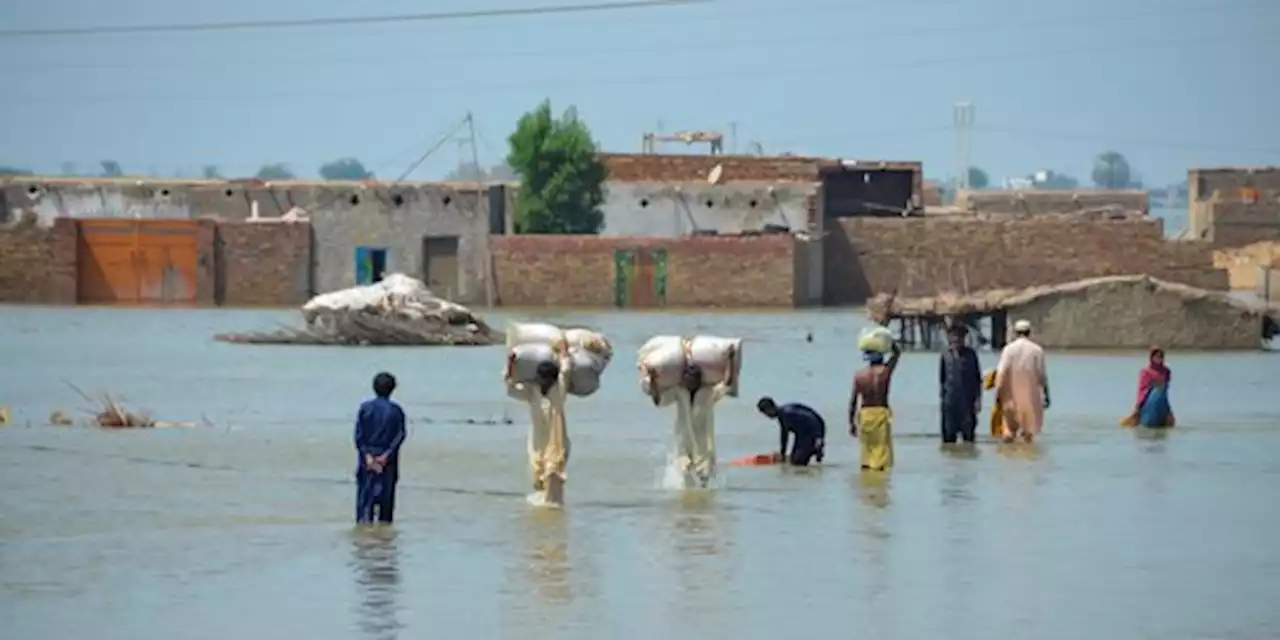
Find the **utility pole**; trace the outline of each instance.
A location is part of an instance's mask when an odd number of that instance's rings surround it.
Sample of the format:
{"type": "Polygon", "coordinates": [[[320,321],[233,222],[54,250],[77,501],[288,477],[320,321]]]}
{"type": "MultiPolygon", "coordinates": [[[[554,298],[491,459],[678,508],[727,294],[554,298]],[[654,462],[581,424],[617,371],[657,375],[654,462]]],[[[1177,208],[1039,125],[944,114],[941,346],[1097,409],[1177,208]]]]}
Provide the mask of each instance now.
{"type": "Polygon", "coordinates": [[[737,134],[738,122],[730,122],[730,155],[737,155],[737,148],[736,144],[737,140],[737,134]]]}
{"type": "Polygon", "coordinates": [[[469,131],[469,139],[471,150],[471,159],[478,172],[482,170],[478,162],[478,152],[476,142],[476,133],[474,121],[472,113],[469,110],[466,115],[466,120],[469,131]]]}
{"type": "MultiPolygon", "coordinates": [[[[487,226],[491,225],[490,218],[492,214],[489,207],[488,190],[482,187],[484,182],[479,172],[482,171],[478,161],[478,152],[476,144],[476,131],[472,112],[468,111],[465,118],[472,152],[472,161],[477,171],[477,198],[480,210],[484,216],[487,226]]],[[[494,287],[492,265],[492,259],[488,239],[484,243],[484,263],[485,295],[486,309],[492,309],[494,302],[494,287]]]]}
{"type": "Polygon", "coordinates": [[[956,170],[955,187],[957,191],[969,188],[971,130],[975,119],[975,106],[968,102],[960,102],[953,105],[953,127],[956,139],[956,170]]]}

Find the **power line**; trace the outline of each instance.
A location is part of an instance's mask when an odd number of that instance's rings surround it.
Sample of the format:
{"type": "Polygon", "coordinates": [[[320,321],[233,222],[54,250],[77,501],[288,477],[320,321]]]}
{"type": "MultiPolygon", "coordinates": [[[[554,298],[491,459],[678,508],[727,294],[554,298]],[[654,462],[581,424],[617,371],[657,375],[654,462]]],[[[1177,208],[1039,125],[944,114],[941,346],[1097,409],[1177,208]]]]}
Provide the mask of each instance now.
{"type": "Polygon", "coordinates": [[[0,38],[31,38],[65,36],[117,35],[176,32],[203,32],[257,29],[305,28],[393,23],[531,16],[609,11],[700,4],[707,4],[714,0],[624,0],[619,2],[573,5],[553,5],[549,6],[403,14],[395,15],[241,21],[122,26],[108,26],[68,28],[0,30],[0,38]]]}
{"type": "MultiPolygon", "coordinates": [[[[845,33],[815,36],[798,34],[784,37],[713,40],[694,42],[684,41],[637,46],[585,49],[581,48],[539,49],[531,50],[426,52],[420,58],[433,61],[519,58],[644,53],[714,50],[739,47],[757,49],[769,46],[836,42],[847,43],[853,35],[845,33]]],[[[969,33],[982,30],[1024,29],[1042,27],[1055,28],[1066,25],[1095,25],[1133,19],[1146,19],[1178,14],[1219,13],[1222,6],[1214,5],[1176,10],[1168,8],[1123,14],[1108,14],[1104,19],[1096,15],[1038,16],[1033,20],[1009,22],[983,21],[974,23],[937,25],[890,31],[880,30],[855,37],[861,43],[879,41],[899,41],[916,36],[926,36],[950,33],[969,33]]],[[[18,66],[4,66],[7,71],[46,71],[67,69],[102,70],[146,70],[238,67],[244,65],[243,60],[207,60],[200,64],[159,66],[95,62],[85,64],[18,66]]],[[[254,67],[322,64],[326,66],[364,66],[372,62],[386,61],[389,56],[346,56],[339,58],[266,59],[253,61],[254,67]]],[[[1250,6],[1236,11],[1264,10],[1275,8],[1271,3],[1248,0],[1250,6]]],[[[420,56],[396,57],[397,62],[411,61],[420,56]]]]}
{"type": "MultiPolygon", "coordinates": [[[[464,92],[492,92],[558,89],[580,87],[638,86],[689,83],[709,84],[719,81],[781,76],[794,77],[830,76],[838,72],[826,67],[807,64],[802,67],[748,70],[735,72],[702,72],[629,77],[610,76],[558,81],[537,80],[521,83],[490,83],[394,87],[361,86],[356,92],[349,89],[315,90],[256,91],[242,93],[145,95],[135,93],[87,95],[78,93],[59,96],[46,93],[28,95],[0,93],[0,102],[48,103],[61,101],[70,104],[97,106],[107,102],[160,102],[193,100],[214,103],[268,101],[299,97],[338,96],[355,99],[379,95],[401,95],[421,93],[464,92]]],[[[1250,32],[1236,31],[1231,33],[1163,41],[1130,42],[1122,46],[1098,47],[1086,44],[1068,49],[969,55],[936,56],[904,61],[892,61],[877,65],[877,70],[903,70],[934,66],[954,66],[959,63],[1031,61],[1075,55],[1103,55],[1110,56],[1142,50],[1184,46],[1191,44],[1202,46],[1213,43],[1239,45],[1250,32]]],[[[1269,33],[1259,29],[1256,35],[1270,37],[1269,33]]]]}

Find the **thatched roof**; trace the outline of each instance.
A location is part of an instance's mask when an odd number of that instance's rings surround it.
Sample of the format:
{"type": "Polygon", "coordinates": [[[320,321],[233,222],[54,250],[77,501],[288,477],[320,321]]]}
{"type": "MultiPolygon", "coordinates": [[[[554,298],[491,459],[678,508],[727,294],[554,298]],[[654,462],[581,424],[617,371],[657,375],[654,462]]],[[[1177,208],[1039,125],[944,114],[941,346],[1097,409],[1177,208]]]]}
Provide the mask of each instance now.
{"type": "Polygon", "coordinates": [[[1100,277],[1059,284],[1018,289],[996,289],[967,294],[946,293],[931,297],[901,298],[888,294],[878,294],[869,301],[867,306],[872,320],[882,323],[893,317],[934,316],[938,317],[989,313],[1021,306],[1045,297],[1080,292],[1094,287],[1116,285],[1144,285],[1152,291],[1173,294],[1190,301],[1208,300],[1231,306],[1246,312],[1280,319],[1280,309],[1248,302],[1223,293],[1166,281],[1142,275],[1100,277]]]}

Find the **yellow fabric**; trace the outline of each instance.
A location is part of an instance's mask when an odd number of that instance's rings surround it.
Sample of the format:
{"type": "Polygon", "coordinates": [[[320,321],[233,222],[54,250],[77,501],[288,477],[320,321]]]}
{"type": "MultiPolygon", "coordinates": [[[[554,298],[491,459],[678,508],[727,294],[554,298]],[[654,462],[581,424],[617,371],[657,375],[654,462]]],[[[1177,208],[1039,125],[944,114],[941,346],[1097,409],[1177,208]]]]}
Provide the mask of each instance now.
{"type": "Polygon", "coordinates": [[[892,411],[886,407],[862,407],[858,413],[858,425],[861,448],[861,467],[880,471],[887,470],[893,466],[894,458],[892,439],[892,411]]]}
{"type": "Polygon", "coordinates": [[[567,432],[565,406],[567,399],[567,385],[570,368],[566,363],[562,363],[560,378],[544,397],[537,385],[514,383],[508,386],[509,395],[528,404],[530,411],[531,422],[527,446],[534,491],[548,491],[547,502],[558,502],[566,475],[566,469],[571,447],[567,432]]]}
{"type": "MultiPolygon", "coordinates": [[[[997,438],[1001,437],[1003,432],[1003,410],[1001,404],[993,400],[992,405],[989,429],[992,437],[997,438]]],[[[990,391],[995,388],[997,373],[995,369],[984,372],[983,384],[984,390],[990,391]]]]}

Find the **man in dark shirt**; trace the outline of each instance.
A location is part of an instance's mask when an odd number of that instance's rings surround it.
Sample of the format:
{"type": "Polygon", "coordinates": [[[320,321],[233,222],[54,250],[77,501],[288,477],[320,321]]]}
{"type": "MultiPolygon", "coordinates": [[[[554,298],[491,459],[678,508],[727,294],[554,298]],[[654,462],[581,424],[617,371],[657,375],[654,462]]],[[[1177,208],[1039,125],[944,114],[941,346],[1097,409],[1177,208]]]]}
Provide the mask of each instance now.
{"type": "Polygon", "coordinates": [[[357,452],[357,494],[356,517],[358,523],[372,523],[376,514],[378,522],[390,524],[393,520],[396,485],[398,478],[398,452],[406,437],[405,416],[401,407],[389,398],[396,388],[396,380],[391,374],[384,372],[376,374],[372,384],[375,397],[362,403],[359,409],[355,429],[354,441],[357,452]]]}
{"type": "Polygon", "coordinates": [[[958,437],[968,444],[974,442],[977,416],[980,411],[982,388],[982,375],[977,354],[973,349],[965,345],[966,327],[962,324],[955,324],[948,331],[949,346],[941,355],[939,373],[942,439],[944,443],[955,443],[958,437]]]}
{"type": "Polygon", "coordinates": [[[825,421],[814,409],[799,403],[790,403],[778,407],[772,398],[762,397],[757,404],[758,410],[767,417],[778,420],[780,435],[780,448],[779,459],[784,460],[795,466],[807,466],[812,458],[821,463],[825,452],[825,421]],[[789,455],[787,449],[789,437],[794,433],[794,439],[789,455]]]}

